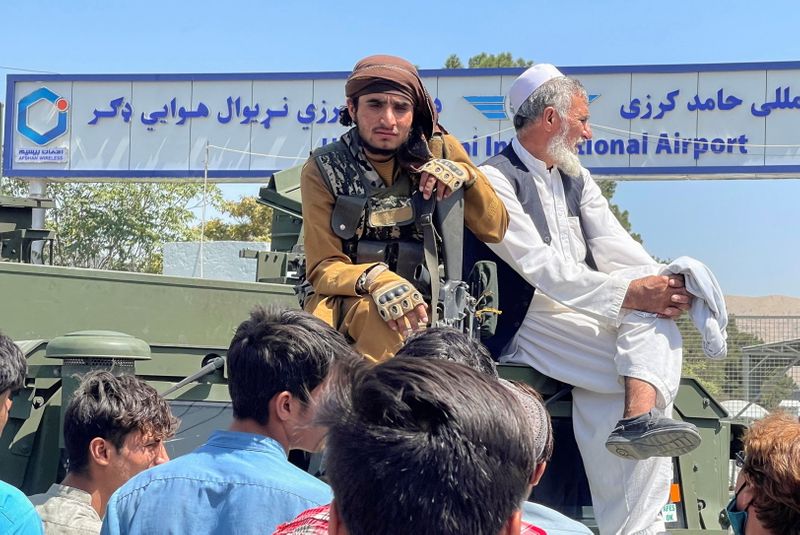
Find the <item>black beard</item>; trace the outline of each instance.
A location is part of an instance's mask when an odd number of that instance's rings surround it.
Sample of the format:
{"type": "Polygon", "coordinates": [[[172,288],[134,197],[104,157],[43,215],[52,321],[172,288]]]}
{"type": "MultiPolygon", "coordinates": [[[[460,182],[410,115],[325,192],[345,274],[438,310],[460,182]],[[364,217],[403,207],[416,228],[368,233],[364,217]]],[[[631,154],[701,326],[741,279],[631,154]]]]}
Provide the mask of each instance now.
{"type": "Polygon", "coordinates": [[[398,149],[384,149],[376,147],[370,144],[362,137],[360,140],[363,149],[370,154],[378,156],[383,156],[387,157],[394,156],[398,151],[398,149]]]}

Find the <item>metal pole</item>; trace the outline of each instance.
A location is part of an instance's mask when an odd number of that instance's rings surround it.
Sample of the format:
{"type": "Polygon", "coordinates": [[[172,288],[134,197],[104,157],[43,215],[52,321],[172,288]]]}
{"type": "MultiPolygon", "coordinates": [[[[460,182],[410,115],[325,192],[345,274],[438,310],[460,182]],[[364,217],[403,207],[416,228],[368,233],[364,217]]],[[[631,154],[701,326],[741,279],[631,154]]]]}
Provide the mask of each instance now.
{"type": "Polygon", "coordinates": [[[161,393],[162,398],[169,395],[186,385],[196,381],[200,378],[205,376],[224,366],[225,362],[224,358],[217,356],[210,363],[203,367],[197,372],[187,377],[161,393]]]}
{"type": "MultiPolygon", "coordinates": [[[[46,197],[46,187],[47,181],[38,179],[28,181],[28,193],[30,197],[42,199],[46,197]]],[[[43,257],[44,241],[37,241],[32,243],[31,248],[31,263],[36,264],[43,264],[43,257]]],[[[32,210],[32,227],[35,229],[45,229],[45,208],[36,208],[32,210]]]]}
{"type": "Polygon", "coordinates": [[[207,192],[209,156],[209,144],[207,140],[205,148],[204,176],[203,185],[203,197],[201,211],[201,231],[199,247],[199,263],[200,261],[199,272],[200,278],[204,278],[204,237],[206,218],[207,192]]]}

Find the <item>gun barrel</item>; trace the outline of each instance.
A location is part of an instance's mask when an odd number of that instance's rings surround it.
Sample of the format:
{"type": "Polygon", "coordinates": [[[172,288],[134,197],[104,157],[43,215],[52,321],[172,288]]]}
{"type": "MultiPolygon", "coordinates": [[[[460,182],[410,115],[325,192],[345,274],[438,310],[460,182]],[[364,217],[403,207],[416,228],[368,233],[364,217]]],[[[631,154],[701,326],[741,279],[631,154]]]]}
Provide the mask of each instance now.
{"type": "Polygon", "coordinates": [[[225,361],[223,357],[217,356],[210,363],[203,367],[195,373],[185,378],[160,394],[165,397],[168,395],[173,393],[186,385],[196,381],[200,378],[205,376],[224,366],[225,361]]]}

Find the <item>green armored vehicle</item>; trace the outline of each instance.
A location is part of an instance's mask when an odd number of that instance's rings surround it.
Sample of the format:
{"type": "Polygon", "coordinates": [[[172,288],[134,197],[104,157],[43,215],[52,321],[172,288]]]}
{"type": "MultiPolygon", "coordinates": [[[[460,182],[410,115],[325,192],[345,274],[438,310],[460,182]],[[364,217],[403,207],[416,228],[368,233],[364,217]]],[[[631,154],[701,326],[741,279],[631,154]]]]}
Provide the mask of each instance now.
{"type": "MultiPolygon", "coordinates": [[[[25,388],[16,394],[7,427],[0,441],[0,478],[31,494],[42,492],[65,475],[65,461],[61,441],[61,412],[76,383],[76,376],[96,368],[112,368],[123,373],[134,373],[165,394],[182,423],[176,438],[168,443],[169,456],[178,456],[203,443],[213,429],[226,427],[232,419],[223,357],[235,328],[255,305],[273,303],[297,307],[293,286],[303,258],[297,246],[302,224],[298,169],[276,173],[260,193],[260,200],[273,208],[272,252],[242,252],[258,263],[257,282],[232,282],[27,264],[32,241],[53,239],[47,231],[31,228],[31,209],[48,205],[42,200],[0,198],[0,293],[4,305],[0,310],[0,328],[19,343],[28,360],[29,376],[25,388]]],[[[701,447],[675,460],[672,492],[664,513],[670,531],[678,533],[728,533],[724,509],[729,497],[729,461],[738,449],[742,428],[728,421],[725,409],[695,380],[684,377],[675,404],[676,417],[695,423],[703,438],[701,447]]],[[[555,455],[534,496],[537,501],[593,526],[590,496],[581,459],[572,434],[570,387],[556,382],[525,366],[499,365],[500,376],[528,382],[544,395],[553,419],[556,444],[555,455]]],[[[296,461],[314,473],[317,467],[315,460],[298,456],[296,461]]]]}

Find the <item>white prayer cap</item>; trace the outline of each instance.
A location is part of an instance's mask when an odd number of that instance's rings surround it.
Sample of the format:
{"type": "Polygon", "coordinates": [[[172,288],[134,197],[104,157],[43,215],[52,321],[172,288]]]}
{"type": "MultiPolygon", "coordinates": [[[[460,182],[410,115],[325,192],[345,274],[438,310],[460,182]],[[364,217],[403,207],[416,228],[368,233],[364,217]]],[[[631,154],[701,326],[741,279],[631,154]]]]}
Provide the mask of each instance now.
{"type": "Polygon", "coordinates": [[[512,84],[508,93],[508,98],[511,112],[513,117],[522,105],[531,94],[544,83],[554,78],[564,76],[555,66],[551,64],[542,63],[533,65],[520,75],[512,84]]]}
{"type": "Polygon", "coordinates": [[[534,447],[537,464],[541,460],[549,441],[552,428],[549,419],[549,415],[542,401],[531,395],[526,392],[507,380],[500,378],[499,382],[511,392],[514,397],[518,400],[523,410],[522,416],[527,419],[529,424],[528,431],[534,434],[534,447]]]}

